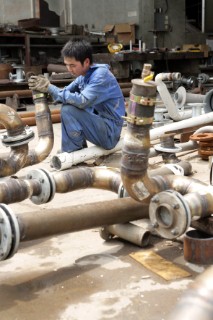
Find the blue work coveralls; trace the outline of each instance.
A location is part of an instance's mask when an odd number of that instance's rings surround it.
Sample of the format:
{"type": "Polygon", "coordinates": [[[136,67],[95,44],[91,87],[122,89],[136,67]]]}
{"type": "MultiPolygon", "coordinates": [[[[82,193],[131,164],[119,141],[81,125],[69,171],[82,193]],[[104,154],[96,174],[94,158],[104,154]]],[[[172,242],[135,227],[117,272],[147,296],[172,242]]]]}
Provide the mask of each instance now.
{"type": "Polygon", "coordinates": [[[119,140],[123,122],[122,116],[125,116],[125,106],[123,94],[116,79],[109,69],[108,64],[93,64],[89,69],[85,76],[80,76],[63,89],[60,89],[52,84],[48,86],[48,91],[55,101],[62,103],[61,112],[62,147],[62,152],[70,152],[82,149],[85,145],[87,140],[96,145],[106,149],[113,149],[119,140]]]}

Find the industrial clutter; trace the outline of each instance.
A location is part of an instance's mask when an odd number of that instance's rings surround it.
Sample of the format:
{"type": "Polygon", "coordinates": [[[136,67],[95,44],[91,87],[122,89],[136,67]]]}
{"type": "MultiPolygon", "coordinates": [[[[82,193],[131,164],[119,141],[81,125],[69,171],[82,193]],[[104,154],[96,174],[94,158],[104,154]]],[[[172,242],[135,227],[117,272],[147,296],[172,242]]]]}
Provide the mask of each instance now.
{"type": "Polygon", "coordinates": [[[0,258],[0,320],[107,320],[136,320],[213,320],[213,77],[213,28],[211,15],[213,4],[211,0],[130,0],[65,0],[61,1],[41,0],[0,0],[0,258]]]}

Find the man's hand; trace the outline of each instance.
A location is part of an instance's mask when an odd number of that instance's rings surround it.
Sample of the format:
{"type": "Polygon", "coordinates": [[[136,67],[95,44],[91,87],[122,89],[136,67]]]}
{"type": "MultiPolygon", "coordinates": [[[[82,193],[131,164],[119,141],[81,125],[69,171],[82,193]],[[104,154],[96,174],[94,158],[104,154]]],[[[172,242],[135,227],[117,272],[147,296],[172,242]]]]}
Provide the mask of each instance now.
{"type": "Polygon", "coordinates": [[[40,75],[36,76],[31,76],[28,81],[28,85],[30,90],[34,91],[38,91],[44,93],[48,92],[48,86],[50,85],[50,81],[44,76],[43,75],[40,75]]]}

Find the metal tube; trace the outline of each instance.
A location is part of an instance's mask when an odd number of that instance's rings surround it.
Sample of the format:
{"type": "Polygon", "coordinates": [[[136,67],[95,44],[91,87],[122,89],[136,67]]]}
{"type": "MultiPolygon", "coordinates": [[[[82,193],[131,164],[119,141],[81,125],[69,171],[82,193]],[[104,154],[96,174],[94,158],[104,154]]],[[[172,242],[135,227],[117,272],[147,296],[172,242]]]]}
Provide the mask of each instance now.
{"type": "MultiPolygon", "coordinates": [[[[14,145],[11,146],[11,151],[6,159],[0,159],[0,177],[3,177],[11,175],[15,173],[23,167],[26,161],[28,152],[28,141],[25,143],[16,146],[14,145]]],[[[17,136],[21,136],[25,131],[25,125],[16,112],[11,108],[3,104],[0,104],[0,122],[7,131],[8,137],[12,140],[17,136]]]]}
{"type": "Polygon", "coordinates": [[[53,174],[53,178],[55,183],[56,193],[64,193],[69,192],[80,189],[91,188],[96,188],[111,191],[117,193],[119,189],[121,182],[120,172],[115,169],[104,167],[96,167],[94,168],[84,167],[79,168],[71,170],[68,170],[64,172],[57,172],[53,174]]]}
{"type": "Polygon", "coordinates": [[[108,201],[87,204],[55,209],[49,209],[45,210],[45,215],[42,211],[34,212],[29,212],[17,214],[17,217],[20,230],[20,241],[26,241],[38,239],[45,237],[51,236],[84,230],[103,226],[104,225],[110,225],[116,223],[124,223],[148,217],[148,208],[149,204],[144,202],[143,205],[130,198],[124,198],[120,199],[115,199],[108,201]]]}
{"type": "Polygon", "coordinates": [[[137,246],[144,247],[148,245],[149,244],[150,236],[150,231],[146,230],[143,228],[132,223],[127,223],[123,224],[119,224],[107,226],[106,229],[110,234],[118,236],[120,238],[130,242],[137,245],[137,246]]]}
{"type": "Polygon", "coordinates": [[[54,136],[50,110],[48,106],[47,100],[47,96],[48,95],[40,93],[37,92],[33,93],[33,98],[35,103],[36,117],[36,124],[38,132],[39,140],[38,144],[37,145],[34,150],[30,150],[28,154],[27,159],[24,166],[25,167],[36,164],[42,161],[47,158],[47,157],[50,153],[53,147],[54,141],[54,136]]]}
{"type": "Polygon", "coordinates": [[[165,80],[176,80],[180,79],[181,76],[180,73],[159,73],[161,74],[157,74],[155,78],[155,82],[157,86],[157,89],[160,95],[163,102],[167,109],[171,119],[175,120],[173,121],[178,121],[189,118],[191,116],[189,115],[184,113],[181,115],[172,98],[168,90],[166,84],[162,81],[165,80]]]}
{"type": "Polygon", "coordinates": [[[206,271],[204,271],[201,275],[197,277],[190,287],[184,294],[170,315],[168,320],[186,320],[190,319],[197,320],[213,320],[213,280],[212,282],[213,276],[213,267],[209,267],[206,271]]]}
{"type": "MultiPolygon", "coordinates": [[[[158,186],[149,178],[147,173],[148,163],[148,157],[150,146],[150,138],[149,131],[153,121],[155,101],[156,97],[156,86],[154,82],[146,82],[142,79],[132,80],[133,86],[130,95],[130,100],[127,115],[127,131],[124,137],[122,150],[121,169],[121,175],[124,187],[129,195],[136,200],[141,201],[145,198],[150,196],[158,191],[158,186]]],[[[147,65],[145,65],[141,75],[145,77],[150,73],[150,64],[148,69],[147,65]]]]}

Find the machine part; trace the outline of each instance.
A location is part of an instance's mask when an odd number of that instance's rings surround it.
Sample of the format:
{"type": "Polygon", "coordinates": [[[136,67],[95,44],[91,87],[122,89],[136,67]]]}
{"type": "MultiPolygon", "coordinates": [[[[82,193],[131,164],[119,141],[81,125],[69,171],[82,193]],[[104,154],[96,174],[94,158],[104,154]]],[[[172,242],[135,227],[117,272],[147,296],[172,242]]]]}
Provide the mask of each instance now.
{"type": "Polygon", "coordinates": [[[34,133],[30,127],[26,126],[23,131],[23,132],[18,135],[14,136],[11,136],[7,134],[9,133],[4,133],[1,137],[2,142],[6,147],[19,146],[23,145],[27,143],[33,139],[34,137],[34,133]]]}
{"type": "Polygon", "coordinates": [[[198,141],[198,153],[200,157],[204,160],[208,160],[210,155],[211,157],[213,154],[213,133],[206,133],[202,132],[204,133],[196,133],[190,136],[190,139],[193,140],[198,141]]]}
{"type": "Polygon", "coordinates": [[[213,237],[212,237],[205,233],[197,230],[191,230],[187,231],[184,237],[184,259],[189,262],[196,264],[212,264],[213,262],[213,237]]]}
{"type": "Polygon", "coordinates": [[[6,205],[4,204],[0,204],[0,260],[5,260],[12,257],[16,252],[17,252],[20,240],[20,233],[17,219],[10,208],[6,205]]]}
{"type": "Polygon", "coordinates": [[[198,78],[197,78],[199,82],[199,83],[203,84],[209,82],[210,78],[209,75],[208,75],[204,73],[200,73],[199,75],[198,73],[198,78]]]}
{"type": "Polygon", "coordinates": [[[179,319],[185,320],[189,319],[198,320],[212,320],[213,316],[213,280],[212,282],[213,274],[213,267],[210,267],[200,275],[191,283],[189,288],[183,295],[176,306],[173,311],[168,318],[168,320],[181,320],[179,319]]]}
{"type": "Polygon", "coordinates": [[[37,169],[35,170],[31,170],[30,173],[27,174],[26,178],[30,180],[31,179],[35,179],[39,181],[41,186],[41,192],[37,195],[32,195],[30,198],[30,199],[33,203],[38,205],[41,204],[46,203],[52,200],[55,194],[56,186],[55,187],[55,182],[52,176],[47,170],[43,169],[37,169]]]}
{"type": "Polygon", "coordinates": [[[182,151],[182,147],[181,149],[180,147],[175,145],[174,140],[174,138],[175,134],[165,134],[161,136],[160,139],[161,144],[159,146],[158,144],[153,147],[158,151],[168,153],[176,153],[182,151]]]}
{"type": "Polygon", "coordinates": [[[150,231],[146,230],[143,228],[135,224],[131,223],[126,223],[124,224],[119,224],[102,227],[100,231],[100,234],[103,239],[107,241],[112,239],[114,236],[118,236],[118,237],[127,241],[141,247],[145,247],[149,244],[150,238],[150,231]]]}
{"type": "Polygon", "coordinates": [[[187,92],[185,88],[181,86],[177,90],[174,94],[174,100],[178,108],[183,108],[186,104],[195,102],[196,103],[203,103],[205,96],[205,95],[190,93],[187,92]]]}
{"type": "Polygon", "coordinates": [[[208,113],[213,111],[213,89],[211,90],[207,93],[206,94],[204,100],[204,109],[205,113],[208,113]]]}
{"type": "Polygon", "coordinates": [[[156,232],[164,238],[169,239],[174,239],[178,237],[184,233],[188,228],[191,222],[190,210],[186,202],[181,194],[173,190],[167,190],[160,193],[151,198],[150,205],[149,214],[152,225],[156,230],[156,232]]]}

